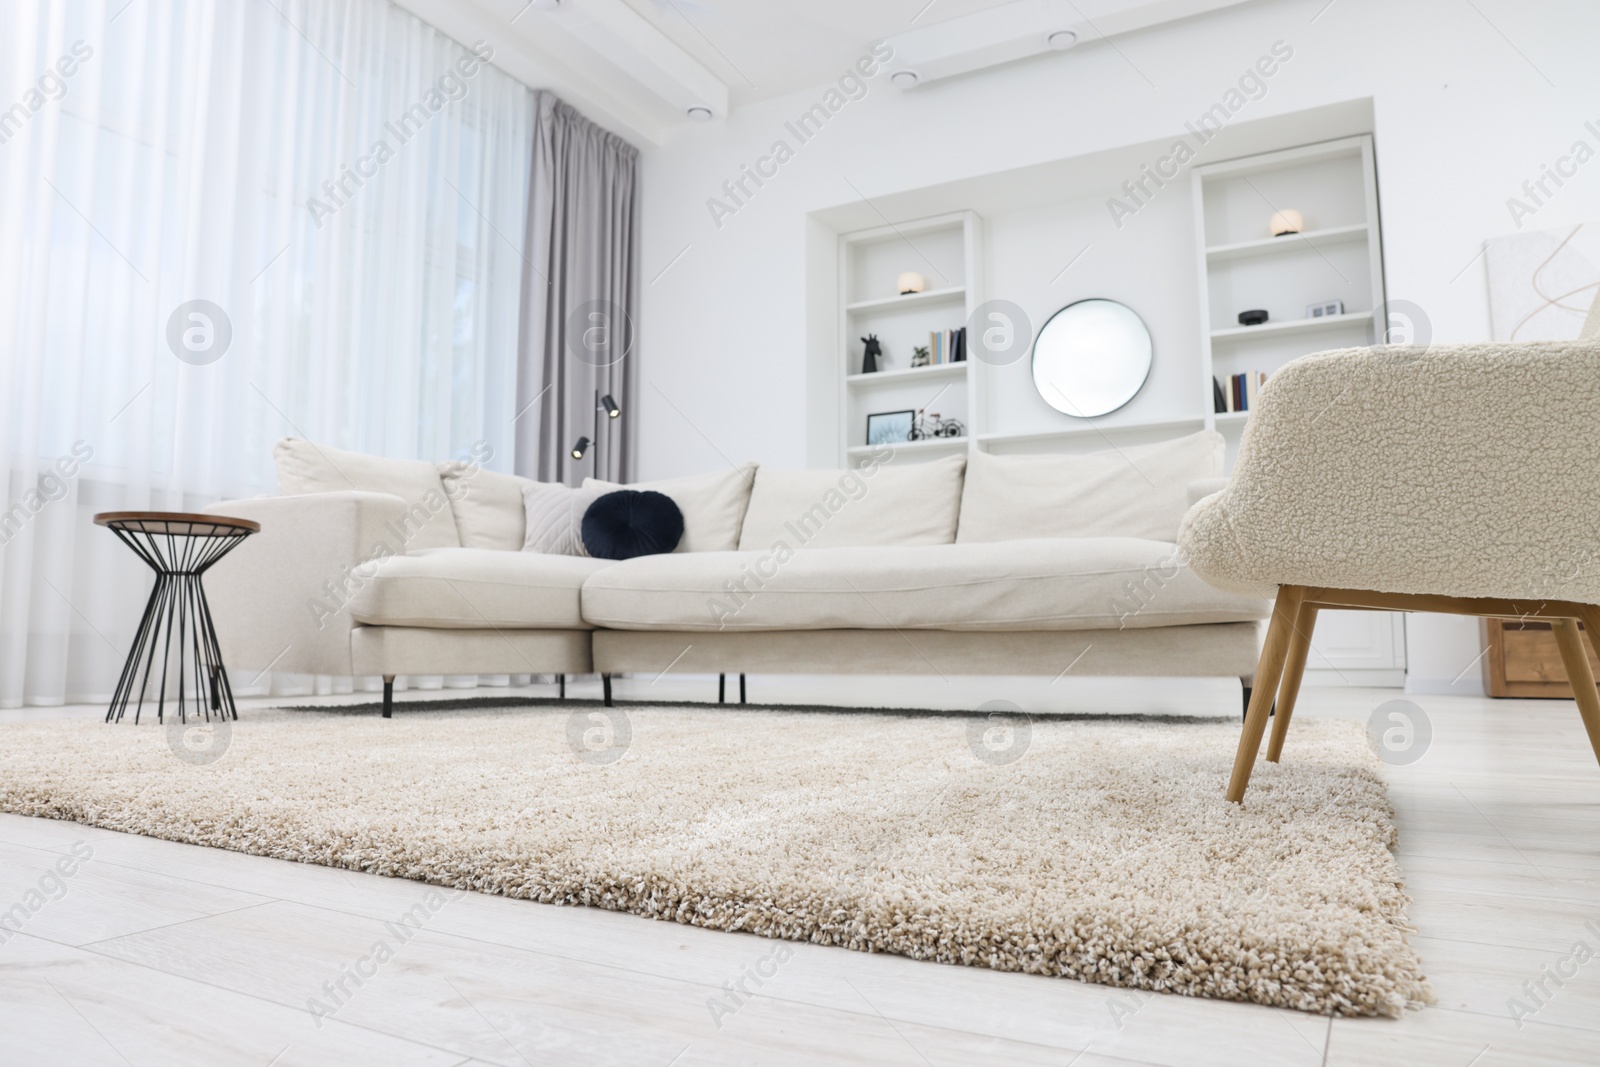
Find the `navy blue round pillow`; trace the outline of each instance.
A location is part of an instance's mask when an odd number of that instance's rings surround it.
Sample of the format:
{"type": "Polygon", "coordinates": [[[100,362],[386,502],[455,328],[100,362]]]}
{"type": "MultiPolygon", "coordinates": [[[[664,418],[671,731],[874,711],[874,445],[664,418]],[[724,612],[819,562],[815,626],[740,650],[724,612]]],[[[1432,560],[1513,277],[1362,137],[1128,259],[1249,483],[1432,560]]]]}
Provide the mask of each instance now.
{"type": "Polygon", "coordinates": [[[685,532],[682,512],[671,498],[658,492],[623,489],[605,494],[594,501],[586,511],[581,523],[581,539],[590,556],[603,559],[622,560],[645,555],[673,552],[685,532]]]}

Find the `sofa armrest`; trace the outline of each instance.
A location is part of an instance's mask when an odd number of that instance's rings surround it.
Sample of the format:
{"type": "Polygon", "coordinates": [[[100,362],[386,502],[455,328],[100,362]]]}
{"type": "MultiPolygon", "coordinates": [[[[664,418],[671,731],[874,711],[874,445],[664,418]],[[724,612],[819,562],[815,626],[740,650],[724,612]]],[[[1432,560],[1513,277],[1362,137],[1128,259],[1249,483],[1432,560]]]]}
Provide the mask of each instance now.
{"type": "Polygon", "coordinates": [[[1269,380],[1246,427],[1235,471],[1225,489],[1190,508],[1178,538],[1187,561],[1200,575],[1225,588],[1259,589],[1279,585],[1521,599],[1532,597],[1600,603],[1600,502],[1595,426],[1600,419],[1600,341],[1346,349],[1307,356],[1287,364],[1269,380]]]}
{"type": "Polygon", "coordinates": [[[256,520],[262,527],[206,572],[204,583],[225,662],[233,670],[266,670],[342,675],[352,672],[350,632],[355,624],[345,606],[361,580],[351,572],[364,561],[404,552],[405,502],[398,496],[379,493],[345,491],[218,502],[204,508],[206,513],[256,520]]]}

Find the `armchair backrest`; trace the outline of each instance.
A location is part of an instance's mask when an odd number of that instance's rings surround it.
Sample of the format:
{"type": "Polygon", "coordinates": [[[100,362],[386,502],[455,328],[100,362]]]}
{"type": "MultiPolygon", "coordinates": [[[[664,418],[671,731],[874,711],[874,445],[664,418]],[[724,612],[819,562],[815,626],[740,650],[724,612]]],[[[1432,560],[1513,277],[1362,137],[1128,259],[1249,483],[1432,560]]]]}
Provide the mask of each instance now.
{"type": "Polygon", "coordinates": [[[1193,570],[1217,585],[1259,590],[1281,585],[1470,597],[1533,598],[1600,604],[1600,388],[1599,337],[1572,341],[1376,347],[1325,352],[1297,359],[1273,375],[1247,425],[1235,471],[1225,490],[1194,505],[1178,539],[1193,570]]]}

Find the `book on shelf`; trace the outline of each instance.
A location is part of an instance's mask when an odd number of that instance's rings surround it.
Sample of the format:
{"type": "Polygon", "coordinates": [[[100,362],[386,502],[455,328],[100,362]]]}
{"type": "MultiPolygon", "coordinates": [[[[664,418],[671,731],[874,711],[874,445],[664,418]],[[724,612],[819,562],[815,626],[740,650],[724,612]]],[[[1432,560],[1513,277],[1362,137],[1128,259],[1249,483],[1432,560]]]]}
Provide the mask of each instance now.
{"type": "Polygon", "coordinates": [[[931,332],[929,336],[929,365],[939,365],[966,361],[966,327],[931,332]]]}
{"type": "Polygon", "coordinates": [[[1214,413],[1248,412],[1257,406],[1260,389],[1268,378],[1267,372],[1246,372],[1227,376],[1225,380],[1213,378],[1214,413]]]}

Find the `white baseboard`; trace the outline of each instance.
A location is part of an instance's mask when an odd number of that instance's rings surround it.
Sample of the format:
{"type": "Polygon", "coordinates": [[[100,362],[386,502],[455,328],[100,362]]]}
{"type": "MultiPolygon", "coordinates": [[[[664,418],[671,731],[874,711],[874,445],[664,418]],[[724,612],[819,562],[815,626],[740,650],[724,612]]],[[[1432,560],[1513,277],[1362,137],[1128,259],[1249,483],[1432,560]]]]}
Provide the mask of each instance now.
{"type": "Polygon", "coordinates": [[[1425,695],[1447,695],[1484,696],[1485,692],[1481,678],[1474,673],[1467,677],[1456,679],[1407,677],[1404,688],[1406,693],[1425,695]]]}
{"type": "Polygon", "coordinates": [[[1307,669],[1304,674],[1304,686],[1337,687],[1402,688],[1407,684],[1406,673],[1403,668],[1369,669],[1307,669]]]}

